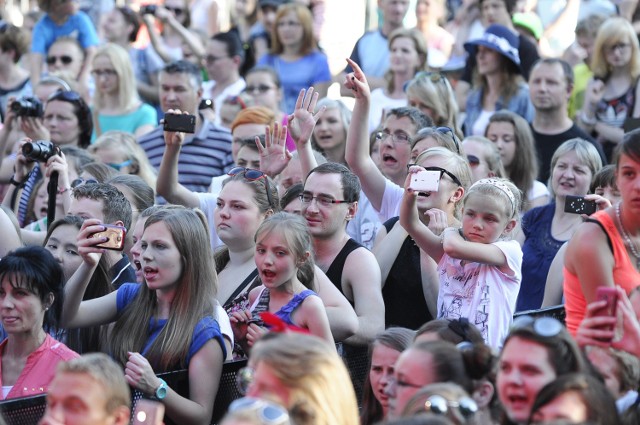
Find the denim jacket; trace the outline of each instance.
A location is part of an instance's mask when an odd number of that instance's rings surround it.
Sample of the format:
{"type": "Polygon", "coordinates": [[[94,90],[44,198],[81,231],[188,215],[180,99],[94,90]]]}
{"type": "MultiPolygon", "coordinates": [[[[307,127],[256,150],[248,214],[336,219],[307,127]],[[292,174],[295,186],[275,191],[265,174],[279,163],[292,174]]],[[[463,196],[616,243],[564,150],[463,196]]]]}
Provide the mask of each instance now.
{"type": "MultiPolygon", "coordinates": [[[[499,98],[495,106],[495,111],[506,109],[519,115],[526,119],[530,123],[533,119],[535,110],[530,100],[528,85],[525,83],[519,83],[517,92],[511,98],[506,106],[502,97],[499,98]]],[[[470,135],[475,122],[482,112],[482,89],[472,90],[467,98],[466,105],[466,117],[463,126],[463,131],[465,136],[470,135]]]]}

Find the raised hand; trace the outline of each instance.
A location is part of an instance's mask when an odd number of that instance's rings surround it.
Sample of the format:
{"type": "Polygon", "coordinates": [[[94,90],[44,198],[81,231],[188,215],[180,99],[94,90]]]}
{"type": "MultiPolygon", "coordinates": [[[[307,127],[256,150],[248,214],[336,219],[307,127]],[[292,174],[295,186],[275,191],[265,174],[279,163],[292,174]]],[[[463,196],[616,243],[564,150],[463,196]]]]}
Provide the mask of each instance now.
{"type": "Polygon", "coordinates": [[[356,100],[369,100],[371,93],[370,88],[365,75],[357,63],[347,57],[347,61],[354,71],[346,75],[344,86],[351,91],[356,100]]]}
{"type": "Polygon", "coordinates": [[[447,214],[442,210],[435,208],[431,208],[424,213],[429,217],[428,228],[436,235],[440,235],[445,228],[449,227],[447,214]]]}
{"type": "Polygon", "coordinates": [[[283,126],[276,122],[273,127],[273,132],[267,125],[265,133],[265,146],[261,144],[259,137],[255,137],[255,141],[260,155],[260,170],[273,178],[282,172],[289,162],[292,156],[286,147],[287,126],[283,126]]]}
{"type": "Polygon", "coordinates": [[[127,383],[147,395],[154,395],[156,389],[160,386],[160,382],[147,359],[139,353],[131,352],[129,354],[128,352],[129,358],[124,371],[127,383]]]}
{"type": "Polygon", "coordinates": [[[94,246],[101,243],[107,242],[108,238],[106,237],[92,237],[93,234],[104,231],[105,228],[100,220],[96,219],[86,219],[81,227],[80,231],[77,236],[77,240],[78,252],[86,264],[91,267],[95,267],[98,263],[105,250],[104,248],[94,246]]]}
{"type": "Polygon", "coordinates": [[[327,108],[323,107],[314,114],[314,112],[319,96],[312,86],[308,90],[302,89],[299,94],[293,114],[287,117],[289,131],[298,148],[304,147],[310,140],[315,126],[318,120],[327,108]]]}
{"type": "MultiPolygon", "coordinates": [[[[167,146],[180,147],[185,137],[185,133],[181,132],[168,131],[164,131],[164,135],[165,145],[167,146]]],[[[184,112],[180,110],[176,109],[169,109],[165,114],[189,114],[188,112],[184,112]]]]}

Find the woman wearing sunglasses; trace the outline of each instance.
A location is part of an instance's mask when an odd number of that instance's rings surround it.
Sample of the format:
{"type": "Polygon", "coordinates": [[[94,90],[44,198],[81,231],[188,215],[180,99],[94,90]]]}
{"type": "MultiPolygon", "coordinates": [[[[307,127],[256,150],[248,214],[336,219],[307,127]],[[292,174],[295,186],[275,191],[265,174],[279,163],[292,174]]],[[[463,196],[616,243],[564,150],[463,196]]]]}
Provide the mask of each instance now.
{"type": "Polygon", "coordinates": [[[547,317],[534,318],[530,316],[522,316],[514,320],[511,330],[504,343],[498,364],[497,381],[498,395],[504,409],[504,424],[526,424],[530,416],[532,407],[539,391],[547,384],[568,373],[588,372],[587,362],[580,349],[561,322],[553,318],[547,317]]]}
{"type": "Polygon", "coordinates": [[[503,166],[499,152],[494,144],[489,140],[482,136],[471,136],[464,139],[461,146],[464,154],[468,161],[471,168],[473,181],[474,182],[484,178],[497,177],[503,178],[507,176],[503,166]]]}

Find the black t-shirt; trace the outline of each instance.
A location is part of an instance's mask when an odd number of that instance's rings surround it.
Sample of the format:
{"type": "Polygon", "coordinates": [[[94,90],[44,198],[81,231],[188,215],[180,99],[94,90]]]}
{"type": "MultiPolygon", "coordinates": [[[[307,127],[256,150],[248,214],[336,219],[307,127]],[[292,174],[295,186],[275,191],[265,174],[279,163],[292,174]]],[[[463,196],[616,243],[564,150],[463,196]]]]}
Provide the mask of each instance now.
{"type": "Polygon", "coordinates": [[[551,160],[557,148],[564,142],[570,139],[579,137],[586,140],[595,146],[604,164],[608,163],[602,149],[601,145],[585,132],[576,125],[574,123],[571,128],[561,134],[550,135],[538,133],[531,125],[531,129],[534,136],[536,149],[538,157],[539,171],[538,180],[545,183],[549,180],[550,172],[551,160]]]}
{"type": "MultiPolygon", "coordinates": [[[[532,43],[529,39],[519,34],[519,55],[521,66],[521,72],[525,80],[528,80],[530,72],[534,64],[540,57],[536,45],[532,43]]],[[[461,80],[471,84],[472,82],[472,72],[476,65],[476,59],[475,54],[469,54],[465,66],[461,79],[461,80]]]]}

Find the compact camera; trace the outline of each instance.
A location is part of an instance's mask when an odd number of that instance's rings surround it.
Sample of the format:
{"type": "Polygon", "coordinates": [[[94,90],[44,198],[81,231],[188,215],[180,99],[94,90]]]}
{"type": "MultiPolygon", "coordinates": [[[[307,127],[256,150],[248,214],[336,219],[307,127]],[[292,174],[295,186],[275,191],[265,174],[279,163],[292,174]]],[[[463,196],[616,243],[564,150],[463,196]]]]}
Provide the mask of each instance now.
{"type": "Polygon", "coordinates": [[[57,154],[60,154],[60,149],[57,145],[50,141],[40,140],[25,143],[22,147],[22,152],[26,159],[35,162],[44,162],[48,161],[48,159],[57,154]]]}
{"type": "Polygon", "coordinates": [[[43,106],[39,99],[35,97],[27,96],[16,100],[11,103],[10,108],[17,116],[28,117],[41,117],[44,111],[43,106]]]}
{"type": "Polygon", "coordinates": [[[585,200],[584,197],[571,195],[567,195],[565,199],[564,212],[578,214],[583,214],[590,215],[596,212],[597,209],[596,202],[594,201],[585,200]]]}

